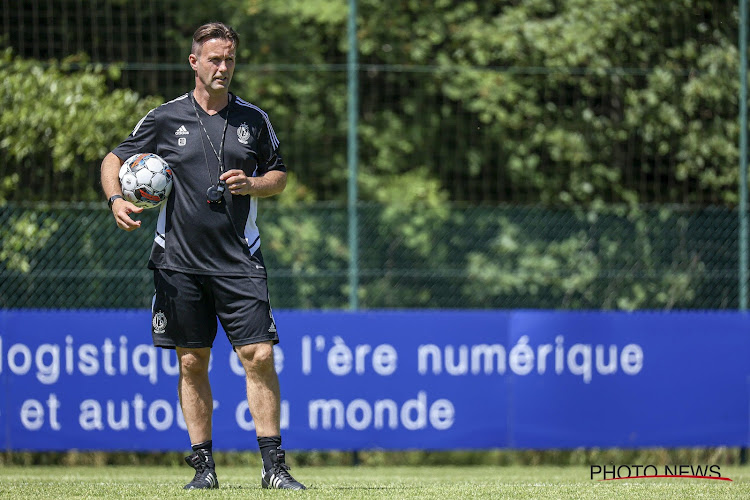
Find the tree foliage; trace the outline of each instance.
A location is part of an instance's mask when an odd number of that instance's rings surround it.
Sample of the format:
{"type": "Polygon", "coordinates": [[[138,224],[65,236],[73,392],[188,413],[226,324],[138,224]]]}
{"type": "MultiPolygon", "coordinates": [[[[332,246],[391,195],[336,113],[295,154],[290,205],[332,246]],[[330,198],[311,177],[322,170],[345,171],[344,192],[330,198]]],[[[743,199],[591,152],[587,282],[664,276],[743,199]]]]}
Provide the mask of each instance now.
{"type": "MultiPolygon", "coordinates": [[[[360,71],[360,158],[363,200],[383,199],[380,178],[425,170],[454,201],[515,202],[570,206],[595,203],[734,203],[736,199],[738,59],[736,6],[730,2],[690,0],[663,3],[644,0],[539,0],[516,2],[359,0],[358,36],[360,71]]],[[[347,0],[228,0],[216,6],[195,0],[183,0],[168,31],[186,54],[193,28],[206,20],[221,18],[234,25],[243,37],[234,90],[268,109],[275,123],[284,124],[281,134],[301,182],[318,200],[346,198],[346,76],[343,65],[347,51],[347,0]]],[[[12,58],[7,51],[2,59],[3,107],[2,137],[8,172],[17,173],[32,156],[52,163],[55,172],[97,160],[154,101],[125,90],[110,91],[106,73],[92,65],[73,73],[65,63],[42,64],[12,58]]],[[[78,199],[94,198],[90,188],[72,191],[78,199]]]]}
{"type": "Polygon", "coordinates": [[[154,98],[141,98],[136,92],[129,90],[108,90],[107,80],[116,76],[116,68],[107,73],[99,65],[87,64],[85,60],[73,64],[74,60],[46,63],[13,57],[11,50],[5,50],[0,59],[0,73],[2,80],[0,87],[0,151],[4,157],[5,173],[0,180],[0,201],[12,197],[17,200],[72,200],[97,200],[101,198],[98,176],[98,162],[132,130],[134,117],[143,115],[159,101],[154,98]]]}
{"type": "MultiPolygon", "coordinates": [[[[434,290],[416,280],[404,281],[404,268],[420,276],[438,269],[450,269],[470,279],[455,292],[475,306],[496,306],[498,296],[526,297],[520,306],[634,308],[683,306],[691,301],[706,267],[702,256],[664,248],[656,219],[644,208],[654,204],[733,207],[738,198],[737,16],[735,3],[712,0],[543,0],[482,2],[470,0],[359,0],[359,199],[379,208],[367,213],[371,233],[361,234],[363,273],[362,297],[390,297],[376,303],[398,306],[415,299],[427,306],[439,303],[434,290]],[[470,226],[456,203],[533,205],[578,214],[566,231],[549,238],[548,229],[509,220],[470,226]],[[625,233],[605,229],[600,220],[629,221],[625,233]],[[626,269],[657,278],[639,281],[617,273],[626,269]],[[456,237],[478,239],[473,248],[461,247],[456,237]],[[619,259],[624,247],[634,261],[619,259]],[[477,234],[459,234],[468,227],[477,234]]],[[[233,90],[268,111],[282,141],[291,179],[289,188],[276,204],[346,200],[347,0],[227,0],[215,6],[198,0],[183,0],[169,32],[186,54],[193,28],[207,20],[222,19],[235,27],[243,38],[233,90]]],[[[76,199],[95,200],[100,198],[93,168],[149,108],[173,95],[147,99],[130,89],[113,90],[107,73],[90,64],[77,71],[64,63],[41,63],[13,57],[6,51],[0,64],[0,103],[5,111],[0,119],[0,148],[6,164],[0,174],[0,201],[13,193],[21,199],[68,199],[65,193],[76,193],[76,199]],[[66,188],[54,194],[37,188],[51,184],[66,188]],[[45,176],[32,175],[40,164],[45,176]]],[[[300,274],[333,276],[346,265],[346,234],[329,230],[318,216],[284,215],[265,223],[278,265],[300,274]]],[[[314,304],[315,287],[306,282],[295,290],[300,304],[314,304]]]]}
{"type": "MultiPolygon", "coordinates": [[[[630,204],[664,202],[700,204],[736,202],[738,55],[735,45],[737,20],[734,3],[690,0],[665,3],[645,0],[541,0],[514,2],[360,0],[358,30],[361,71],[360,147],[363,179],[428,168],[453,200],[516,201],[572,206],[600,201],[630,204]],[[499,169],[504,185],[470,189],[456,187],[457,181],[474,186],[491,183],[499,169]],[[451,141],[442,131],[449,126],[455,135],[450,151],[442,144],[451,141]],[[411,71],[427,66],[433,69],[426,78],[411,71]],[[383,70],[398,65],[399,71],[383,70]],[[644,191],[644,182],[654,186],[644,191]]],[[[346,1],[226,2],[225,12],[243,33],[251,34],[242,56],[252,63],[343,64],[347,52],[346,1]]],[[[315,120],[316,129],[300,124],[313,146],[332,136],[345,144],[345,81],[336,74],[294,75],[274,74],[275,85],[246,71],[238,82],[248,94],[268,102],[273,111],[315,120]]],[[[342,154],[304,167],[303,182],[310,185],[339,186],[329,195],[344,197],[342,154]]],[[[363,197],[375,199],[374,183],[363,182],[363,197]]]]}

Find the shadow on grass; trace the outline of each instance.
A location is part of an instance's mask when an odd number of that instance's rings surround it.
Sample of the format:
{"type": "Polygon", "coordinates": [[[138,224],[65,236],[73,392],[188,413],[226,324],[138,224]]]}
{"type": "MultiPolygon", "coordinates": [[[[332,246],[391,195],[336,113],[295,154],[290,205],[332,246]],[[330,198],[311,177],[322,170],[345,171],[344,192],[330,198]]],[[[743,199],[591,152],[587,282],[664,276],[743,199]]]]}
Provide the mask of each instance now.
{"type": "MultiPolygon", "coordinates": [[[[372,491],[381,490],[385,491],[392,490],[397,490],[401,491],[406,490],[414,490],[425,489],[425,486],[413,485],[384,485],[380,486],[374,485],[348,486],[320,486],[312,484],[307,485],[307,490],[338,490],[343,491],[374,490],[372,491]]],[[[256,490],[261,489],[260,487],[233,485],[223,485],[219,488],[222,490],[256,490]]]]}

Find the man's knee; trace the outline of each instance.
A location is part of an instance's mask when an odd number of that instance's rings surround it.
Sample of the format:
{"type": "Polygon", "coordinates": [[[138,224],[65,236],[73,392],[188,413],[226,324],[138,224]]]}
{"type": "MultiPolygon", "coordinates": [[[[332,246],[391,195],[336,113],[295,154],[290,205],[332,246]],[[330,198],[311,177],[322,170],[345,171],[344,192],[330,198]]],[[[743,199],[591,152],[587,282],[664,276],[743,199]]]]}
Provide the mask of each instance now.
{"type": "Polygon", "coordinates": [[[245,369],[246,373],[261,373],[266,371],[275,370],[274,364],[273,345],[270,343],[259,343],[237,347],[237,353],[245,369]]]}
{"type": "Polygon", "coordinates": [[[210,358],[210,349],[182,349],[178,350],[178,354],[180,370],[183,375],[190,376],[200,376],[208,373],[208,370],[210,358]]]}

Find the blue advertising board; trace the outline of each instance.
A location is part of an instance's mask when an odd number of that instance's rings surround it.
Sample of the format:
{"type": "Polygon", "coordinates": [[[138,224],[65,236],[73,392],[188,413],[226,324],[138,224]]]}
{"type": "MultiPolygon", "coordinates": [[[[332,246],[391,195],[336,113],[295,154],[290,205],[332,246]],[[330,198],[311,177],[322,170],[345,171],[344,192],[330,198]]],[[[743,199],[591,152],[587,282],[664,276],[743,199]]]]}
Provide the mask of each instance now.
{"type": "MultiPolygon", "coordinates": [[[[282,390],[282,436],[288,449],[464,449],[519,448],[748,446],[750,430],[750,318],[739,312],[678,312],[454,311],[275,311],[281,342],[276,348],[276,366],[282,390]]],[[[149,311],[46,311],[0,310],[0,450],[184,450],[190,445],[176,394],[178,371],[175,352],[151,346],[149,311]]],[[[245,394],[244,371],[220,329],[213,351],[210,373],[214,398],[213,439],[216,450],[256,449],[255,433],[245,394]]]]}

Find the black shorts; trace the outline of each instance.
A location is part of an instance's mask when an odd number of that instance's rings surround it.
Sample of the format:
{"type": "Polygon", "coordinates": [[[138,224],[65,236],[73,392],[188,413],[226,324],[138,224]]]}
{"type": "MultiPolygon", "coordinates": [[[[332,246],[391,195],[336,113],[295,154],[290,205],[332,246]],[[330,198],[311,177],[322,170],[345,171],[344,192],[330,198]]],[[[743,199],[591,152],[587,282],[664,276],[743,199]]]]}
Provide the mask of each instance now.
{"type": "Polygon", "coordinates": [[[212,347],[217,331],[217,316],[233,347],[267,341],[278,343],[278,336],[270,305],[266,279],[261,277],[218,276],[189,274],[163,269],[154,269],[155,292],[152,304],[152,334],[154,345],[158,347],[171,348],[179,347],[192,348],[212,347]]]}

